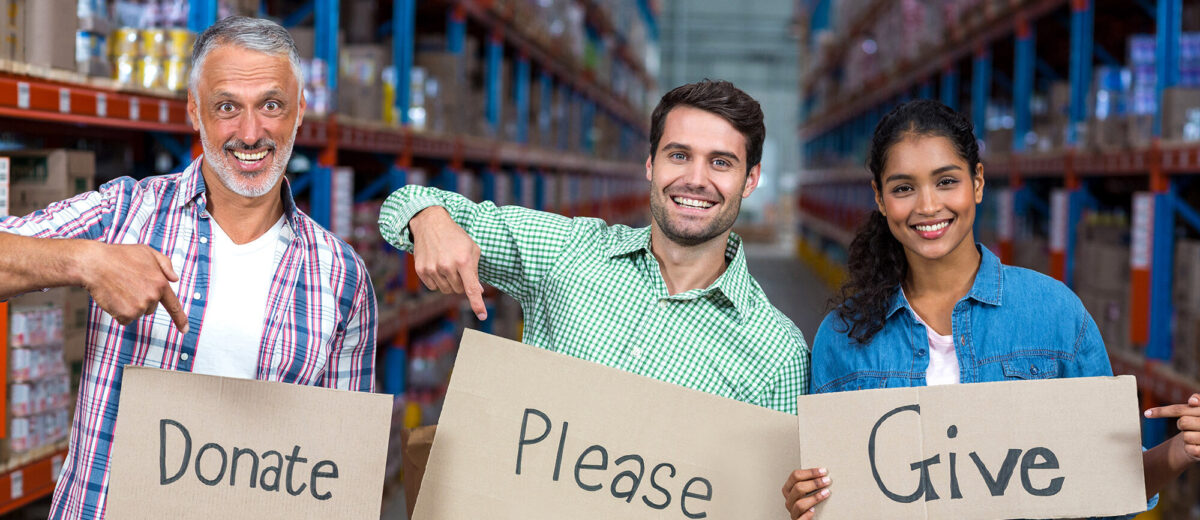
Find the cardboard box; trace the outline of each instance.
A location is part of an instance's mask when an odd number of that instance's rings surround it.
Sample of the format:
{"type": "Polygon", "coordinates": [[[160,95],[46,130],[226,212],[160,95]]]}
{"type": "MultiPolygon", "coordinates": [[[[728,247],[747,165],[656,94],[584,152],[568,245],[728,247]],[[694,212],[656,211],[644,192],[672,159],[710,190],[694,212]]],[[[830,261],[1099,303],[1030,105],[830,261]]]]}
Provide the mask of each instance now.
{"type": "Polygon", "coordinates": [[[1200,315],[1200,241],[1182,238],[1176,240],[1173,279],[1173,296],[1174,304],[1177,310],[1194,314],[1200,315]]]}
{"type": "Polygon", "coordinates": [[[339,112],[352,118],[367,121],[381,121],[383,116],[383,69],[389,62],[389,51],[385,45],[347,45],[341,53],[340,77],[341,81],[338,88],[339,112]]]}
{"type": "Polygon", "coordinates": [[[271,382],[225,378],[131,366],[124,367],[121,397],[112,452],[107,514],[112,518],[133,519],[288,518],[379,518],[392,406],[391,396],[271,382]],[[191,395],[203,399],[179,399],[191,395]]]}
{"type": "Polygon", "coordinates": [[[1128,144],[1128,120],[1123,117],[1114,116],[1104,119],[1091,119],[1088,123],[1088,148],[1103,151],[1118,151],[1126,148],[1128,144]]]}
{"type": "Polygon", "coordinates": [[[1171,363],[1173,369],[1180,374],[1193,377],[1200,372],[1200,316],[1189,312],[1176,312],[1174,326],[1175,330],[1171,363]]]}
{"type": "Polygon", "coordinates": [[[10,158],[10,215],[23,216],[46,208],[51,204],[93,189],[95,173],[95,157],[93,152],[59,149],[55,150],[20,150],[3,152],[10,158]]]}
{"type": "Polygon", "coordinates": [[[517,519],[602,518],[684,518],[787,518],[778,493],[785,477],[800,464],[795,416],[685,388],[466,329],[415,506],[414,519],[469,519],[485,509],[489,517],[517,519]]]}
{"type": "Polygon", "coordinates": [[[1200,89],[1183,87],[1174,87],[1163,90],[1163,99],[1162,116],[1163,120],[1162,137],[1164,141],[1184,141],[1187,136],[1187,126],[1197,118],[1197,110],[1200,110],[1200,89]]]}
{"type": "Polygon", "coordinates": [[[78,20],[76,16],[76,0],[42,0],[30,1],[26,0],[25,5],[25,33],[36,37],[25,37],[23,60],[29,64],[65,70],[75,70],[76,35],[78,20]]]}
{"type": "Polygon", "coordinates": [[[1131,376],[1034,380],[857,391],[799,396],[801,467],[824,467],[838,484],[828,499],[816,506],[818,518],[923,518],[927,519],[1064,518],[1123,515],[1145,511],[1139,406],[1135,379],[1131,376]],[[1087,417],[1091,426],[1085,431],[1079,428],[1080,417],[1087,417]]]}

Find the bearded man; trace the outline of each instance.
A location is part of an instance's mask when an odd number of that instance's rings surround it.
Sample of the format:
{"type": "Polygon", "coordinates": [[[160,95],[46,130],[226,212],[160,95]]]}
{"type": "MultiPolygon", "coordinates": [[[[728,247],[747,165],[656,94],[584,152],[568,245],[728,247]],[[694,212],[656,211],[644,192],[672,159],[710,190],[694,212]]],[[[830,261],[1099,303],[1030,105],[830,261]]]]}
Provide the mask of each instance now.
{"type": "MultiPolygon", "coordinates": [[[[83,286],[91,294],[85,359],[68,454],[54,494],[50,519],[104,517],[111,447],[124,367],[129,364],[173,370],[370,392],[374,385],[376,312],[374,292],[363,261],[350,247],[296,208],[284,173],[305,108],[298,53],[288,32],[272,21],[235,17],[219,21],[199,36],[194,47],[188,98],[189,117],[200,134],[204,154],[180,173],[143,179],[122,178],[27,216],[0,218],[0,299],[55,286],[83,286]]],[[[179,395],[180,402],[205,396],[179,395]]]]}
{"type": "Polygon", "coordinates": [[[479,319],[486,319],[480,279],[517,299],[524,309],[524,343],[698,390],[794,414],[798,396],[808,385],[808,351],[799,329],[770,303],[748,271],[741,239],[730,232],[743,200],[758,186],[765,128],[759,103],[727,81],[705,81],[679,87],[667,93],[652,114],[649,153],[644,166],[650,192],[651,226],[636,229],[591,218],[570,218],[514,206],[498,207],[489,202],[477,204],[457,194],[419,186],[407,186],[390,195],[380,215],[380,231],[389,242],[413,254],[419,278],[432,290],[466,294],[479,319]]]}

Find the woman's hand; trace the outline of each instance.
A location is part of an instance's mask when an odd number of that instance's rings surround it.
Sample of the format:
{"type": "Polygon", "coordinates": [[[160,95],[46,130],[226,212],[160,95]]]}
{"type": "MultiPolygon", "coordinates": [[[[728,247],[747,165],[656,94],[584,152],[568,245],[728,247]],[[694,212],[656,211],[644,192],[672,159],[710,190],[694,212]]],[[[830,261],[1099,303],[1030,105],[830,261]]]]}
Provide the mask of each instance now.
{"type": "Polygon", "coordinates": [[[1186,404],[1179,404],[1159,407],[1150,409],[1145,412],[1146,418],[1177,418],[1176,425],[1180,432],[1175,443],[1178,448],[1171,451],[1170,459],[1188,464],[1200,462],[1200,393],[1192,395],[1186,404]]]}
{"type": "Polygon", "coordinates": [[[815,516],[814,506],[829,497],[830,490],[826,488],[831,484],[825,468],[793,470],[781,491],[785,499],[785,506],[789,512],[792,519],[812,520],[815,516]]]}

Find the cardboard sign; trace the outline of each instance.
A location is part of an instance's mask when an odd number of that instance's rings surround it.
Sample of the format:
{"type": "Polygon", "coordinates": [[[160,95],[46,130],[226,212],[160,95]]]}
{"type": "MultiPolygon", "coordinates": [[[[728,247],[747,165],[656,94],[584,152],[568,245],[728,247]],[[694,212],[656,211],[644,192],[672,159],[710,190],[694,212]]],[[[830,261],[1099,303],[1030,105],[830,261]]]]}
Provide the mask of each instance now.
{"type": "Polygon", "coordinates": [[[1145,510],[1146,504],[1140,440],[1139,411],[1134,377],[1126,376],[939,386],[860,391],[799,397],[800,439],[803,467],[827,467],[833,484],[830,497],[816,509],[818,518],[833,520],[865,518],[918,519],[1069,518],[1128,514],[1145,510]]]}
{"type": "Polygon", "coordinates": [[[481,517],[508,519],[675,519],[788,518],[779,489],[799,461],[795,416],[711,395],[469,330],[464,334],[414,514],[416,520],[459,519],[481,517]]]}
{"type": "Polygon", "coordinates": [[[260,381],[226,378],[130,366],[125,368],[112,457],[107,516],[120,519],[303,518],[379,519],[392,405],[391,396],[260,381]]]}

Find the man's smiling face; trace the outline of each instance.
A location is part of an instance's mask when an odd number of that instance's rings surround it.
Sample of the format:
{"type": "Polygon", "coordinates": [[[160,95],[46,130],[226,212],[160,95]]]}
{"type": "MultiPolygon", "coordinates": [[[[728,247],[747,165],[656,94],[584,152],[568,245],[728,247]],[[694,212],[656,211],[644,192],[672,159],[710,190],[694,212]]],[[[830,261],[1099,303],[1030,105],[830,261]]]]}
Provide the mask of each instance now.
{"type": "Polygon", "coordinates": [[[732,227],[739,213],[741,199],[750,195],[758,184],[760,167],[746,168],[746,138],[730,123],[716,114],[688,106],[677,106],[666,115],[658,148],[646,163],[647,179],[651,181],[650,203],[655,226],[671,241],[684,246],[695,246],[719,237],[732,227]]]}

